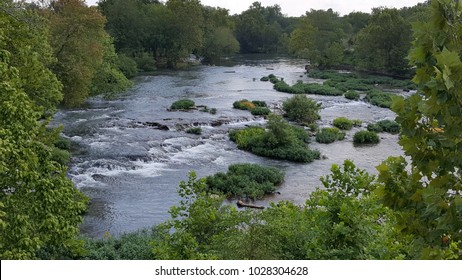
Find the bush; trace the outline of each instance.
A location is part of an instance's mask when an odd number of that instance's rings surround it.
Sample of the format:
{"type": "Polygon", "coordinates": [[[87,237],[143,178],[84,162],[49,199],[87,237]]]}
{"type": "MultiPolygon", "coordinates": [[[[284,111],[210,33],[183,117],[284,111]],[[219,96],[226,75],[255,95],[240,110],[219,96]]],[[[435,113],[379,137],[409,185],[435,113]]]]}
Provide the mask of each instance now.
{"type": "Polygon", "coordinates": [[[271,79],[267,76],[265,76],[261,78],[260,81],[265,81],[265,82],[270,80],[271,79]]]}
{"type": "Polygon", "coordinates": [[[363,122],[361,121],[363,120],[356,119],[354,120],[352,120],[354,128],[355,127],[361,127],[363,122]]]}
{"type": "Polygon", "coordinates": [[[131,233],[124,234],[118,238],[106,237],[102,239],[92,239],[85,237],[83,238],[85,250],[84,259],[89,260],[151,260],[156,258],[152,250],[151,242],[159,237],[156,229],[150,230],[143,230],[131,233]]]}
{"type": "Polygon", "coordinates": [[[200,135],[202,133],[202,129],[199,127],[192,127],[194,128],[190,128],[186,130],[186,133],[200,135]]]}
{"type": "Polygon", "coordinates": [[[357,92],[353,90],[349,90],[344,94],[345,98],[352,100],[359,100],[360,96],[361,95],[357,92]]]}
{"type": "Polygon", "coordinates": [[[118,57],[116,64],[120,71],[129,79],[135,77],[138,73],[138,69],[136,61],[132,58],[124,54],[119,54],[118,57]]]}
{"type": "Polygon", "coordinates": [[[54,144],[55,147],[64,150],[68,150],[68,152],[71,148],[71,141],[61,136],[60,135],[54,144]]]}
{"type": "Polygon", "coordinates": [[[229,135],[231,140],[236,143],[238,148],[248,151],[261,156],[278,159],[300,162],[310,162],[321,157],[319,152],[310,150],[305,143],[309,141],[309,136],[304,129],[292,126],[285,121],[282,117],[274,115],[270,115],[266,130],[260,127],[250,127],[243,129],[230,131],[229,135]]]}
{"type": "Polygon", "coordinates": [[[267,105],[265,101],[255,100],[251,102],[257,107],[267,107],[267,105]]]}
{"type": "Polygon", "coordinates": [[[266,116],[270,114],[271,112],[272,111],[268,108],[264,107],[254,107],[256,108],[252,108],[250,111],[252,115],[259,115],[266,116]]]}
{"type": "Polygon", "coordinates": [[[215,115],[217,113],[217,109],[215,108],[211,108],[209,112],[210,114],[215,115]]]}
{"type": "Polygon", "coordinates": [[[343,140],[345,136],[345,133],[341,132],[338,128],[324,128],[316,134],[316,140],[317,142],[326,144],[331,143],[338,140],[343,140]]]}
{"type": "Polygon", "coordinates": [[[384,120],[380,121],[375,124],[370,124],[367,126],[367,130],[370,131],[378,133],[382,132],[386,132],[394,134],[396,134],[400,132],[400,125],[395,121],[387,120],[384,120]]]}
{"type": "Polygon", "coordinates": [[[138,68],[139,69],[145,72],[151,72],[156,70],[155,60],[154,60],[153,56],[148,53],[144,52],[138,56],[133,58],[133,59],[136,63],[138,68]]]}
{"type": "Polygon", "coordinates": [[[390,108],[392,104],[392,96],[394,96],[394,94],[377,91],[371,91],[366,94],[366,100],[373,105],[384,108],[390,108]]]}
{"type": "Polygon", "coordinates": [[[319,112],[321,107],[321,104],[309,98],[305,95],[297,95],[283,102],[283,109],[285,112],[287,117],[291,120],[296,121],[300,123],[312,123],[320,118],[319,112]]]}
{"type": "Polygon", "coordinates": [[[195,102],[191,100],[187,99],[183,99],[181,100],[175,101],[171,106],[170,108],[174,110],[185,109],[191,109],[195,107],[195,102]]]}
{"type": "Polygon", "coordinates": [[[51,159],[61,165],[66,166],[69,164],[71,158],[71,154],[66,150],[61,149],[56,147],[53,147],[51,151],[51,159]]]}
{"type": "Polygon", "coordinates": [[[236,101],[233,104],[233,108],[243,110],[249,110],[256,107],[256,105],[246,99],[242,99],[244,100],[236,101]]]}
{"type": "Polygon", "coordinates": [[[209,189],[213,191],[218,191],[229,196],[245,197],[253,199],[257,199],[262,198],[264,194],[272,193],[276,188],[279,185],[283,182],[284,177],[284,173],[275,168],[262,166],[255,164],[244,163],[246,164],[234,164],[229,166],[226,174],[222,173],[218,173],[212,176],[206,177],[206,183],[209,189]]]}
{"type": "Polygon", "coordinates": [[[375,144],[380,142],[380,139],[376,132],[369,131],[360,131],[356,133],[355,134],[353,138],[353,142],[359,144],[369,144],[367,143],[375,144]]]}
{"type": "Polygon", "coordinates": [[[333,120],[333,125],[338,128],[344,130],[348,130],[352,129],[353,125],[353,121],[343,117],[340,117],[333,120]]]}
{"type": "Polygon", "coordinates": [[[386,132],[396,134],[400,132],[400,124],[395,121],[387,120],[383,120],[376,123],[379,125],[385,133],[386,132]]]}

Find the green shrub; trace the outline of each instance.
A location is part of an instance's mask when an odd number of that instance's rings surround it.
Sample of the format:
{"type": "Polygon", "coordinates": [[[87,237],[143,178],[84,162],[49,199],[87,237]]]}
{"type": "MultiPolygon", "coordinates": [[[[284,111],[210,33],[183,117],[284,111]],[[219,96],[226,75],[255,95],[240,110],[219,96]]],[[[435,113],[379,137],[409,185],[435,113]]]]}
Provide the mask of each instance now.
{"type": "Polygon", "coordinates": [[[246,99],[242,99],[244,100],[236,101],[233,104],[233,108],[243,110],[249,110],[256,107],[257,106],[248,100],[246,99]]]}
{"type": "Polygon", "coordinates": [[[217,109],[215,108],[211,108],[209,112],[210,114],[215,115],[217,113],[217,109]]]}
{"type": "Polygon", "coordinates": [[[311,151],[305,143],[309,141],[309,137],[304,129],[290,125],[282,117],[275,115],[269,115],[268,119],[267,130],[260,127],[250,127],[243,129],[230,131],[229,136],[232,141],[236,143],[238,148],[248,151],[261,156],[278,159],[299,162],[310,162],[315,159],[319,159],[320,155],[319,151],[311,151]]]}
{"type": "Polygon", "coordinates": [[[359,144],[369,144],[367,143],[375,144],[380,142],[380,139],[376,132],[369,131],[360,131],[356,133],[355,134],[353,138],[353,142],[359,144]]]}
{"type": "Polygon", "coordinates": [[[209,189],[213,191],[218,191],[229,196],[245,197],[253,199],[257,199],[261,198],[266,194],[274,192],[277,186],[283,182],[284,177],[284,173],[275,168],[262,166],[255,164],[244,163],[246,164],[235,164],[228,166],[228,173],[218,173],[212,176],[206,177],[206,183],[209,189]]]}
{"type": "Polygon", "coordinates": [[[265,101],[257,100],[252,101],[252,103],[257,107],[267,107],[267,105],[265,101]]]}
{"type": "Polygon", "coordinates": [[[326,144],[331,143],[338,140],[343,140],[345,136],[345,133],[341,132],[338,128],[324,128],[316,134],[316,141],[320,143],[324,143],[326,144]]]}
{"type": "Polygon", "coordinates": [[[68,152],[71,148],[71,141],[61,136],[60,135],[54,144],[55,147],[60,149],[63,150],[68,150],[68,152]]]}
{"type": "Polygon", "coordinates": [[[174,110],[185,109],[191,109],[195,107],[195,102],[191,100],[187,99],[183,99],[181,100],[175,101],[171,106],[170,108],[174,110]]]}
{"type": "Polygon", "coordinates": [[[394,94],[377,91],[369,91],[366,95],[366,100],[373,105],[384,108],[390,108],[392,104],[392,96],[394,96],[394,94]]]}
{"type": "Polygon", "coordinates": [[[271,112],[272,111],[268,108],[264,107],[254,107],[256,108],[252,108],[250,111],[252,115],[257,115],[266,116],[270,114],[271,112]]]}
{"type": "Polygon", "coordinates": [[[348,130],[352,129],[353,125],[353,121],[343,117],[340,117],[333,120],[333,125],[338,128],[344,130],[348,130]]]}
{"type": "Polygon", "coordinates": [[[132,58],[124,54],[119,54],[117,59],[116,64],[120,71],[129,79],[135,77],[138,73],[138,67],[136,61],[132,58]]]}
{"type": "Polygon", "coordinates": [[[71,158],[71,154],[66,150],[61,149],[56,147],[53,147],[51,151],[51,159],[56,162],[64,166],[67,166],[69,163],[71,158]]]}
{"type": "Polygon", "coordinates": [[[148,53],[144,52],[137,56],[132,59],[136,62],[137,66],[137,68],[145,72],[151,72],[156,70],[155,60],[154,60],[153,56],[148,53]]]}
{"type": "Polygon", "coordinates": [[[363,122],[361,121],[363,120],[355,119],[353,120],[352,120],[354,128],[355,127],[361,127],[363,122]]]}
{"type": "Polygon", "coordinates": [[[266,81],[264,82],[269,81],[270,78],[267,76],[265,76],[261,78],[260,81],[266,81]]]}
{"type": "Polygon", "coordinates": [[[156,229],[150,230],[143,230],[131,233],[124,234],[118,238],[108,237],[101,239],[96,239],[84,237],[83,239],[85,252],[84,259],[89,260],[151,260],[156,258],[152,250],[151,242],[159,237],[156,229]]]}
{"type": "Polygon", "coordinates": [[[367,130],[372,132],[379,133],[383,132],[383,130],[381,126],[377,124],[368,124],[367,129],[367,130]]]}
{"type": "Polygon", "coordinates": [[[400,125],[395,121],[387,120],[383,120],[381,121],[380,121],[375,124],[370,124],[367,126],[367,130],[370,131],[377,132],[375,133],[386,132],[396,134],[400,132],[400,125]]]}
{"type": "Polygon", "coordinates": [[[194,128],[190,128],[186,130],[186,133],[200,135],[202,133],[202,129],[199,127],[192,127],[194,128]]]}
{"type": "Polygon", "coordinates": [[[321,108],[321,104],[308,97],[305,95],[297,95],[283,102],[283,109],[285,112],[287,117],[291,120],[296,121],[300,123],[312,123],[320,118],[319,112],[321,108]]]}
{"type": "Polygon", "coordinates": [[[360,96],[361,95],[357,92],[353,90],[349,90],[344,94],[345,98],[352,100],[359,100],[360,96]]]}
{"type": "Polygon", "coordinates": [[[396,134],[400,132],[400,125],[396,121],[388,120],[383,120],[376,123],[382,128],[384,132],[393,133],[391,134],[396,134]]]}

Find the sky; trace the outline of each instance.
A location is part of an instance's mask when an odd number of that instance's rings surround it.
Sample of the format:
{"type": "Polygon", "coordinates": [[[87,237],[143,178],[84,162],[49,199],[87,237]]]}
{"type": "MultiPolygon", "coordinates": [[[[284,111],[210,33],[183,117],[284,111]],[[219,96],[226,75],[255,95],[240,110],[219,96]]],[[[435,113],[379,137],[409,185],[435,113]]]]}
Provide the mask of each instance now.
{"type": "MultiPolygon", "coordinates": [[[[372,8],[377,7],[381,7],[398,8],[414,6],[415,4],[426,2],[423,0],[259,0],[263,6],[271,6],[277,4],[281,6],[282,13],[288,16],[301,16],[311,9],[319,9],[326,10],[330,8],[342,15],[348,14],[353,11],[358,11],[370,13],[372,8]]],[[[201,3],[208,6],[225,8],[229,10],[231,15],[234,14],[239,14],[243,11],[248,9],[255,0],[233,0],[229,1],[219,0],[201,0],[201,3]]],[[[87,4],[93,5],[99,0],[86,0],[87,4]]]]}

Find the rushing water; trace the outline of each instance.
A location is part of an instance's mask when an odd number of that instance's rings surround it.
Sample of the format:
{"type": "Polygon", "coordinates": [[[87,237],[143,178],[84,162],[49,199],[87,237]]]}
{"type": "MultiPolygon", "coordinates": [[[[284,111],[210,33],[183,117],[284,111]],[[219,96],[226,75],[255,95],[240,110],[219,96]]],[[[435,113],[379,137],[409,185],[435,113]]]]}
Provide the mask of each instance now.
{"type": "MultiPolygon", "coordinates": [[[[328,174],[332,163],[340,164],[346,159],[353,159],[356,165],[376,174],[375,166],[389,156],[402,154],[395,135],[381,134],[382,143],[372,146],[354,146],[351,138],[358,128],[349,131],[345,140],[327,145],[314,143],[310,144],[312,148],[319,149],[326,158],[307,164],[301,164],[265,159],[237,149],[227,136],[228,130],[265,121],[261,118],[252,116],[250,112],[232,109],[232,103],[239,99],[264,100],[274,108],[291,95],[274,91],[271,83],[258,81],[261,77],[273,73],[291,84],[297,80],[314,81],[304,75],[304,65],[302,61],[283,59],[247,59],[229,67],[209,66],[199,66],[184,71],[166,72],[153,76],[140,77],[135,87],[115,100],[109,101],[98,98],[90,100],[85,109],[60,111],[55,117],[54,124],[64,124],[63,134],[74,142],[78,148],[69,168],[69,175],[77,187],[92,199],[81,231],[89,236],[100,237],[107,232],[115,236],[154,225],[167,219],[169,208],[178,202],[177,187],[181,180],[186,180],[189,171],[194,170],[201,177],[225,170],[229,164],[241,162],[252,162],[280,168],[286,173],[286,180],[278,190],[280,194],[269,196],[260,204],[267,204],[271,201],[288,200],[301,204],[320,183],[319,177],[328,174]],[[217,114],[213,115],[198,110],[189,112],[172,112],[167,110],[172,102],[182,98],[189,98],[202,105],[217,109],[217,114]],[[185,127],[201,126],[203,135],[185,134],[185,127]]],[[[394,119],[394,114],[389,110],[376,107],[361,101],[351,101],[341,97],[309,96],[322,103],[321,126],[328,126],[334,118],[341,116],[363,120],[363,126],[384,119],[394,119]]]]}

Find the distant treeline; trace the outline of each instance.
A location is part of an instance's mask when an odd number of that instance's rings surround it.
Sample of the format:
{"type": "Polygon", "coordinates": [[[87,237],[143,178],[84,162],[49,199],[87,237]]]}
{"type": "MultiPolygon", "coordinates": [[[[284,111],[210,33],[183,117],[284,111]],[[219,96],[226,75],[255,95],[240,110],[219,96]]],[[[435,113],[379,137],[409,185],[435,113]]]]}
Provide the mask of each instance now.
{"type": "Polygon", "coordinates": [[[428,17],[426,10],[428,3],[420,4],[413,7],[400,9],[378,8],[373,9],[372,14],[355,12],[342,16],[332,10],[311,10],[301,17],[286,17],[279,5],[265,7],[259,2],[255,2],[245,11],[240,14],[230,15],[227,9],[204,6],[197,0],[171,0],[164,2],[148,0],[101,0],[98,5],[99,10],[107,19],[106,31],[113,37],[117,52],[137,61],[139,67],[148,71],[157,66],[177,67],[181,59],[192,53],[202,58],[209,63],[214,62],[224,56],[238,52],[243,53],[270,53],[288,54],[307,59],[314,67],[337,67],[346,66],[358,69],[391,74],[404,74],[410,69],[406,57],[411,46],[412,36],[411,23],[428,17]]]}

